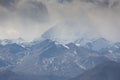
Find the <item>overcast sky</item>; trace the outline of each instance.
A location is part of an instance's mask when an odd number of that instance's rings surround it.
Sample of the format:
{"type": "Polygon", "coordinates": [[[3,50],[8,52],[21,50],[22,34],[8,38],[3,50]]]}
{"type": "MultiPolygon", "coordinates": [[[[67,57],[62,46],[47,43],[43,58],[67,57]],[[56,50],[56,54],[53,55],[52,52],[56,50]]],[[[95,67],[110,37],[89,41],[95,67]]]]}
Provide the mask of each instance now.
{"type": "Polygon", "coordinates": [[[89,33],[101,35],[109,40],[114,41],[120,41],[120,36],[119,38],[120,30],[120,1],[118,0],[0,0],[0,39],[4,39],[8,38],[9,39],[13,39],[21,37],[26,40],[29,41],[31,41],[39,37],[43,34],[48,30],[53,27],[57,27],[53,33],[57,35],[53,35],[58,37],[57,38],[63,39],[67,39],[71,41],[76,39],[80,37],[82,34],[89,33]]]}

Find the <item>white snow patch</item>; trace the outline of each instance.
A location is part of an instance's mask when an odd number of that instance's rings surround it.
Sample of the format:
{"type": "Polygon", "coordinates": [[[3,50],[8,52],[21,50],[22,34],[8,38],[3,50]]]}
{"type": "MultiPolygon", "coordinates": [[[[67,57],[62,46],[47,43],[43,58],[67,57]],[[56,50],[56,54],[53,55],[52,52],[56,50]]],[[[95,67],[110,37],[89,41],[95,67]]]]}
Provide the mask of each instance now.
{"type": "Polygon", "coordinates": [[[77,43],[75,45],[79,47],[81,45],[77,43]]]}
{"type": "Polygon", "coordinates": [[[64,45],[63,45],[65,48],[70,49],[68,46],[64,45]]]}
{"type": "Polygon", "coordinates": [[[85,70],[87,69],[83,66],[79,64],[78,65],[79,67],[85,70]]]}
{"type": "Polygon", "coordinates": [[[111,53],[113,53],[113,51],[111,50],[108,51],[111,53]]]}
{"type": "Polygon", "coordinates": [[[82,66],[84,65],[79,64],[77,60],[75,60],[76,64],[81,68],[85,70],[86,70],[86,67],[82,66]]]}

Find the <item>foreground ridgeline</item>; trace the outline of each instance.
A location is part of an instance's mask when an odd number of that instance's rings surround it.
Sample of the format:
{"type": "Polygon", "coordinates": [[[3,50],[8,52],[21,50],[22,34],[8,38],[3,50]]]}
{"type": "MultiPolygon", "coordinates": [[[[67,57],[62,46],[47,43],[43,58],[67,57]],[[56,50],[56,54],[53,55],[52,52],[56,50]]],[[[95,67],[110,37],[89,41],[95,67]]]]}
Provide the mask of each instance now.
{"type": "Polygon", "coordinates": [[[75,78],[69,80],[120,80],[120,63],[115,63],[117,62],[108,61],[110,62],[105,62],[98,65],[94,68],[90,70],[89,70],[81,75],[76,77],[77,78],[75,78]]]}

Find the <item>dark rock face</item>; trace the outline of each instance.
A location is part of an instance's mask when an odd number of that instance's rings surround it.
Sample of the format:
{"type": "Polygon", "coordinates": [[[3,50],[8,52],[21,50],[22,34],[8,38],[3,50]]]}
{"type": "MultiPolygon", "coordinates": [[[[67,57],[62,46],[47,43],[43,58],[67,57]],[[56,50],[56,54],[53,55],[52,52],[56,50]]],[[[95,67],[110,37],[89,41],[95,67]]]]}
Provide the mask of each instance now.
{"type": "Polygon", "coordinates": [[[94,68],[90,70],[89,70],[83,74],[75,78],[71,79],[72,80],[120,80],[120,75],[119,77],[120,73],[120,63],[115,63],[117,62],[108,61],[110,62],[107,62],[100,64],[94,68]]]}

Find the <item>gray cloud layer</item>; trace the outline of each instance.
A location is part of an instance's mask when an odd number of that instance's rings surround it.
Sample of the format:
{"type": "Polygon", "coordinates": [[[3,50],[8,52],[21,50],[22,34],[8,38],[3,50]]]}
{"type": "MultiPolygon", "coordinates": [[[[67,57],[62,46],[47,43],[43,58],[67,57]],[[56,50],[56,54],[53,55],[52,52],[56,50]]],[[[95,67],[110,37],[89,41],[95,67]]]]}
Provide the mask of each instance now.
{"type": "Polygon", "coordinates": [[[0,0],[0,37],[1,39],[8,38],[15,38],[22,37],[26,40],[28,40],[30,41],[38,37],[39,37],[46,31],[50,28],[55,26],[56,28],[53,34],[56,34],[53,36],[60,36],[56,38],[59,39],[57,38],[63,39],[68,39],[71,41],[76,39],[80,37],[81,35],[86,33],[89,32],[89,33],[94,32],[94,34],[98,34],[110,40],[115,41],[120,41],[119,35],[120,33],[120,7],[119,0],[0,0]],[[73,36],[68,36],[71,34],[73,36]]]}

